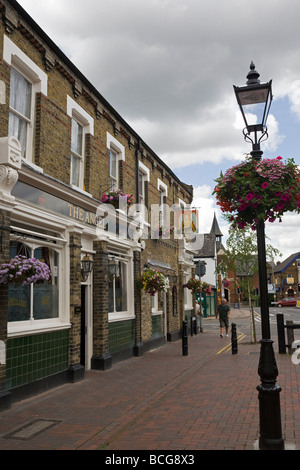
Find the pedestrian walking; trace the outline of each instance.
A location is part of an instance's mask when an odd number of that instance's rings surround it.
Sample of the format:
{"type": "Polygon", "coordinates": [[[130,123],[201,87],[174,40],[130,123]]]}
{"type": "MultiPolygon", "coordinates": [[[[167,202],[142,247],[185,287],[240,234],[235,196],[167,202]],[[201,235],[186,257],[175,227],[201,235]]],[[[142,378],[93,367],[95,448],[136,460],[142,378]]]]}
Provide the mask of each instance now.
{"type": "Polygon", "coordinates": [[[196,307],[195,311],[197,324],[199,327],[200,332],[203,332],[203,328],[202,321],[203,313],[202,308],[201,299],[197,300],[196,301],[196,307]]]}
{"type": "Polygon", "coordinates": [[[216,317],[217,319],[219,315],[220,331],[220,336],[223,337],[223,331],[225,327],[226,336],[228,337],[229,322],[230,314],[230,307],[225,298],[222,298],[221,304],[218,305],[217,310],[216,317]]]}

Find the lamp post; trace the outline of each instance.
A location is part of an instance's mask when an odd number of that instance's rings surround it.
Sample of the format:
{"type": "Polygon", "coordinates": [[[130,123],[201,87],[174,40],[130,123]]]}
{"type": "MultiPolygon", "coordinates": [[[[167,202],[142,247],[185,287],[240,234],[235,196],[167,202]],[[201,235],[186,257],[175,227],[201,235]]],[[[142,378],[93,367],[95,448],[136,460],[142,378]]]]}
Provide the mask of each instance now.
{"type": "MultiPolygon", "coordinates": [[[[260,450],[283,450],[285,445],[282,437],[280,403],[280,395],[281,388],[276,384],[278,373],[273,347],[273,343],[271,339],[268,300],[266,257],[264,220],[260,220],[257,225],[257,240],[259,275],[261,318],[261,326],[262,336],[258,372],[261,382],[257,389],[259,393],[259,406],[260,428],[259,446],[260,450]]],[[[246,126],[243,131],[245,141],[252,143],[252,149],[250,153],[253,159],[260,161],[263,153],[260,147],[260,143],[268,138],[266,123],[272,100],[272,81],[265,83],[260,83],[259,74],[255,69],[255,65],[251,62],[246,86],[240,87],[234,86],[234,91],[246,126]],[[260,117],[255,113],[260,112],[260,117]]]]}

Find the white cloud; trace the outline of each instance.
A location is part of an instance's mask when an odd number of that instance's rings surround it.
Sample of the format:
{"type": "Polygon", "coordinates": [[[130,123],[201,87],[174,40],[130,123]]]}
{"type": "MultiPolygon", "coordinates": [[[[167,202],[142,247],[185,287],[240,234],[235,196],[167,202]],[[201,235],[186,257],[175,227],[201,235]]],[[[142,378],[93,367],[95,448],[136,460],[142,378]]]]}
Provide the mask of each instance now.
{"type": "Polygon", "coordinates": [[[275,152],[279,145],[280,144],[284,141],[285,137],[284,135],[280,134],[280,130],[278,122],[273,114],[269,114],[267,125],[268,125],[268,130],[269,138],[262,144],[262,148],[267,151],[274,152],[275,152]]]}
{"type": "Polygon", "coordinates": [[[291,85],[290,91],[289,94],[289,98],[292,112],[296,115],[299,120],[300,120],[300,80],[295,80],[291,85]]]}
{"type": "MultiPolygon", "coordinates": [[[[88,79],[152,149],[175,171],[191,165],[193,171],[184,182],[195,185],[195,198],[203,208],[203,217],[209,230],[214,210],[214,201],[205,188],[213,185],[206,171],[206,162],[213,162],[217,167],[221,164],[231,166],[252,148],[243,141],[242,130],[244,126],[234,95],[233,85],[244,86],[252,59],[263,83],[272,79],[274,99],[278,105],[283,97],[288,97],[293,115],[300,119],[300,61],[299,29],[300,3],[293,0],[251,0],[167,0],[111,0],[107,1],[91,0],[25,0],[18,1],[88,79]]],[[[264,151],[274,153],[279,147],[285,155],[292,139],[285,136],[289,126],[283,126],[290,117],[270,114],[268,121],[269,139],[261,145],[264,151]]],[[[284,230],[279,229],[271,232],[284,245],[284,230]]],[[[300,147],[295,144],[294,158],[300,165],[300,147]]]]}
{"type": "Polygon", "coordinates": [[[224,224],[224,220],[222,218],[221,213],[218,208],[215,204],[215,200],[211,196],[214,187],[207,185],[202,185],[194,187],[194,192],[193,207],[198,208],[199,218],[199,233],[208,233],[210,232],[214,216],[216,215],[220,228],[224,236],[227,236],[228,232],[227,224],[224,224]]]}
{"type": "Polygon", "coordinates": [[[286,213],[282,218],[282,222],[277,221],[272,224],[268,223],[266,225],[266,230],[265,228],[266,235],[271,240],[267,240],[267,243],[270,243],[273,247],[278,249],[283,254],[282,258],[278,258],[279,261],[282,261],[292,254],[300,251],[299,239],[300,223],[300,215],[296,213],[286,213]]]}

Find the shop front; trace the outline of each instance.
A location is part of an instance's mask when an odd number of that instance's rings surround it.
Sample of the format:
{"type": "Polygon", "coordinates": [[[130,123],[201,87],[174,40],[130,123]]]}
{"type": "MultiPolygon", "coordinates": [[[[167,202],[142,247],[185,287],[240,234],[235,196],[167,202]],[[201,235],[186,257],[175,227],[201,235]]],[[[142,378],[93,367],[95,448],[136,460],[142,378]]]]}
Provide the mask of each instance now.
{"type": "Polygon", "coordinates": [[[134,290],[134,249],[137,250],[137,243],[108,232],[107,227],[102,225],[103,217],[97,215],[98,202],[67,187],[26,167],[21,173],[12,191],[14,205],[10,215],[9,260],[19,256],[36,259],[47,265],[51,274],[49,279],[24,285],[9,283],[7,287],[8,293],[6,358],[6,388],[16,397],[32,392],[33,386],[40,390],[67,381],[77,381],[84,377],[84,371],[93,368],[104,369],[111,366],[111,357],[131,355],[136,342],[134,290]],[[87,256],[90,260],[92,267],[88,273],[84,273],[82,262],[87,256]]]}

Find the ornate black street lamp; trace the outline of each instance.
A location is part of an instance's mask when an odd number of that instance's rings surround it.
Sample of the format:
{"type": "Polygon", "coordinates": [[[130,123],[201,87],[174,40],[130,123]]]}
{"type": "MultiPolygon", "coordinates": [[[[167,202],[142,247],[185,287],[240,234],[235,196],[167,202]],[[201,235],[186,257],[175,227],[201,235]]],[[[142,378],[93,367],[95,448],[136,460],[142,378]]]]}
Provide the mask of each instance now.
{"type": "MultiPolygon", "coordinates": [[[[285,445],[282,437],[280,403],[280,395],[281,388],[276,384],[278,373],[273,347],[273,343],[271,339],[268,300],[265,236],[264,220],[259,220],[257,227],[257,240],[259,275],[260,297],[262,334],[260,356],[258,371],[261,383],[257,388],[259,395],[260,435],[259,444],[260,450],[283,450],[285,445]]],[[[253,159],[259,161],[263,153],[260,147],[260,143],[268,138],[266,123],[272,99],[272,81],[265,83],[260,83],[259,74],[255,69],[255,65],[251,62],[246,86],[240,87],[234,86],[235,94],[246,125],[243,131],[245,140],[252,143],[252,149],[250,153],[253,159]],[[260,110],[260,117],[256,114],[260,110]]]]}
{"type": "Polygon", "coordinates": [[[86,254],[84,258],[81,261],[81,277],[83,282],[85,282],[92,271],[93,269],[93,261],[90,259],[88,254],[86,254]]]}

